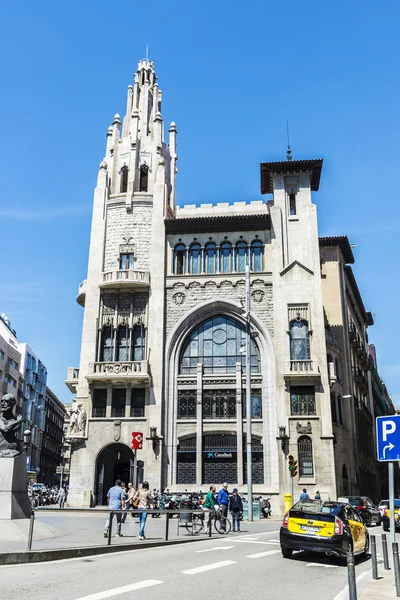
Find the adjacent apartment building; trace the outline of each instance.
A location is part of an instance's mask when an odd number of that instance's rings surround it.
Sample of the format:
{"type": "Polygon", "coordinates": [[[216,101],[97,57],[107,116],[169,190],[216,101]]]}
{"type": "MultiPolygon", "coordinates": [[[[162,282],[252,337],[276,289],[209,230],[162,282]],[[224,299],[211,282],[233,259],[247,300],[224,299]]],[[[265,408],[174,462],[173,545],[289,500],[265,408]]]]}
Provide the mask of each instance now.
{"type": "Polygon", "coordinates": [[[62,455],[64,440],[64,420],[66,416],[66,411],[63,404],[49,387],[46,386],[45,411],[45,425],[40,457],[40,469],[41,481],[48,485],[55,483],[59,477],[57,473],[57,468],[61,466],[63,462],[63,455],[62,455]]]}
{"type": "Polygon", "coordinates": [[[27,343],[18,342],[16,331],[12,328],[9,320],[3,313],[0,317],[0,382],[3,394],[10,393],[17,398],[18,405],[17,409],[22,415],[24,419],[24,429],[31,429],[31,442],[27,450],[27,468],[31,476],[40,478],[40,455],[45,424],[45,403],[47,371],[44,365],[27,343]]]}
{"type": "Polygon", "coordinates": [[[319,238],[314,192],[319,190],[323,159],[292,160],[289,151],[287,160],[260,164],[261,193],[270,199],[230,203],[176,206],[177,127],[172,122],[165,141],[161,94],[152,61],[142,60],[128,89],[126,114],[123,119],[117,114],[107,132],[106,154],[100,165],[94,199],[87,279],[79,287],[77,300],[84,308],[80,366],[69,370],[67,385],[76,395],[76,406],[87,415],[84,430],[69,436],[72,445],[69,504],[105,503],[106,492],[117,476],[138,483],[145,478],[153,489],[193,490],[226,480],[244,490],[246,483],[246,402],[251,402],[252,472],[254,491],[270,494],[274,510],[280,510],[291,485],[286,455],[294,453],[300,470],[295,482],[295,499],[304,486],[312,495],[318,488],[325,498],[359,490],[370,481],[371,467],[358,450],[359,439],[368,446],[365,426],[370,431],[368,389],[366,331],[373,319],[364,307],[350,266],[354,259],[347,238],[319,238]],[[246,398],[244,359],[246,313],[245,304],[245,267],[250,266],[251,374],[251,398],[246,398]],[[132,433],[139,442],[136,451],[131,450],[132,433]]]}

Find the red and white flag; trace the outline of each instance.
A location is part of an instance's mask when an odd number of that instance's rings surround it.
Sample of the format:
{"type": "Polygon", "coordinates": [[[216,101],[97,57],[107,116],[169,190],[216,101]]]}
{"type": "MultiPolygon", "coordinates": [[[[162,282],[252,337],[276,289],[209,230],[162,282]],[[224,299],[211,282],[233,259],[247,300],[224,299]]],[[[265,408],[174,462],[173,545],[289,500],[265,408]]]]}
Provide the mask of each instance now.
{"type": "Polygon", "coordinates": [[[132,432],[132,436],[131,447],[133,450],[142,449],[143,445],[143,433],[141,432],[132,432]]]}

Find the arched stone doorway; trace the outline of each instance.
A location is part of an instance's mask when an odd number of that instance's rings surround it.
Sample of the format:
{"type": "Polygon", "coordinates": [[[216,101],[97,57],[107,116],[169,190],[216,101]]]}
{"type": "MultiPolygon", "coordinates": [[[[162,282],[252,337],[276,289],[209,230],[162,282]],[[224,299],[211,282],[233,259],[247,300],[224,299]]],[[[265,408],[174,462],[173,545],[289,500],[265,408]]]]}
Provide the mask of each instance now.
{"type": "Polygon", "coordinates": [[[116,479],[120,479],[126,483],[132,482],[136,488],[143,480],[143,468],[144,466],[142,461],[136,461],[133,451],[129,447],[124,444],[118,443],[114,443],[105,447],[99,454],[97,460],[95,487],[96,505],[103,505],[107,504],[107,492],[114,484],[116,479]]]}

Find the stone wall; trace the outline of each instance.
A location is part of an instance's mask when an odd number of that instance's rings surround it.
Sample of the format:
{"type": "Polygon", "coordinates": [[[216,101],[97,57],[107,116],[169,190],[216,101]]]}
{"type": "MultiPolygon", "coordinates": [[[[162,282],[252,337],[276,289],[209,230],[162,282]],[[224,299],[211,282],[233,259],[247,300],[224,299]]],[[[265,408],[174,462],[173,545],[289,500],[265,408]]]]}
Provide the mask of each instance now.
{"type": "Polygon", "coordinates": [[[105,245],[104,266],[104,271],[110,271],[119,269],[119,245],[124,243],[135,244],[135,258],[134,269],[140,271],[149,271],[151,259],[151,235],[152,203],[148,202],[138,203],[134,202],[132,210],[127,210],[125,205],[117,204],[109,204],[107,207],[107,224],[105,245]]]}
{"type": "MultiPolygon", "coordinates": [[[[229,300],[244,305],[245,301],[245,280],[242,278],[234,280],[225,280],[218,284],[210,279],[202,283],[197,281],[179,282],[174,284],[172,288],[167,289],[166,310],[166,331],[167,337],[172,329],[183,316],[196,308],[199,304],[220,299],[229,300]]],[[[273,315],[273,294],[272,285],[260,279],[254,279],[251,283],[251,310],[261,321],[265,323],[268,330],[273,335],[274,324],[273,315]]]]}

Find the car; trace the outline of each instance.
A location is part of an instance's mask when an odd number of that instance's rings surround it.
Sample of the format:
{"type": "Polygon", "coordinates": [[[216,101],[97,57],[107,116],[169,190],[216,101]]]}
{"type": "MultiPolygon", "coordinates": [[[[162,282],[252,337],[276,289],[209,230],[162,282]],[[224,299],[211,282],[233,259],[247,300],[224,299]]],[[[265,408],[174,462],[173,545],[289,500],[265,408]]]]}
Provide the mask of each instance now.
{"type": "Polygon", "coordinates": [[[369,548],[369,537],[368,530],[360,514],[350,504],[337,501],[308,500],[298,502],[285,514],[280,531],[280,545],[283,558],[291,558],[293,551],[309,551],[323,553],[343,559],[347,558],[347,552],[353,551],[355,555],[367,555],[369,548]]]}
{"type": "Polygon", "coordinates": [[[41,483],[33,483],[31,487],[32,491],[38,493],[42,493],[47,491],[45,484],[41,483]]]}
{"type": "Polygon", "coordinates": [[[389,501],[388,499],[384,499],[382,500],[381,500],[378,506],[378,509],[381,515],[382,518],[385,511],[385,508],[389,506],[389,501]]]}
{"type": "MultiPolygon", "coordinates": [[[[387,501],[388,504],[384,508],[384,512],[382,518],[382,524],[384,532],[388,532],[390,528],[390,514],[389,501],[387,501]]],[[[395,498],[394,501],[395,528],[395,530],[400,530],[400,521],[397,520],[399,514],[400,508],[400,499],[395,498]]]]}
{"type": "Polygon", "coordinates": [[[347,496],[338,498],[338,502],[345,502],[350,504],[360,512],[364,520],[365,524],[369,527],[374,523],[380,527],[382,521],[382,517],[377,507],[373,501],[369,497],[363,496],[347,496]]]}

